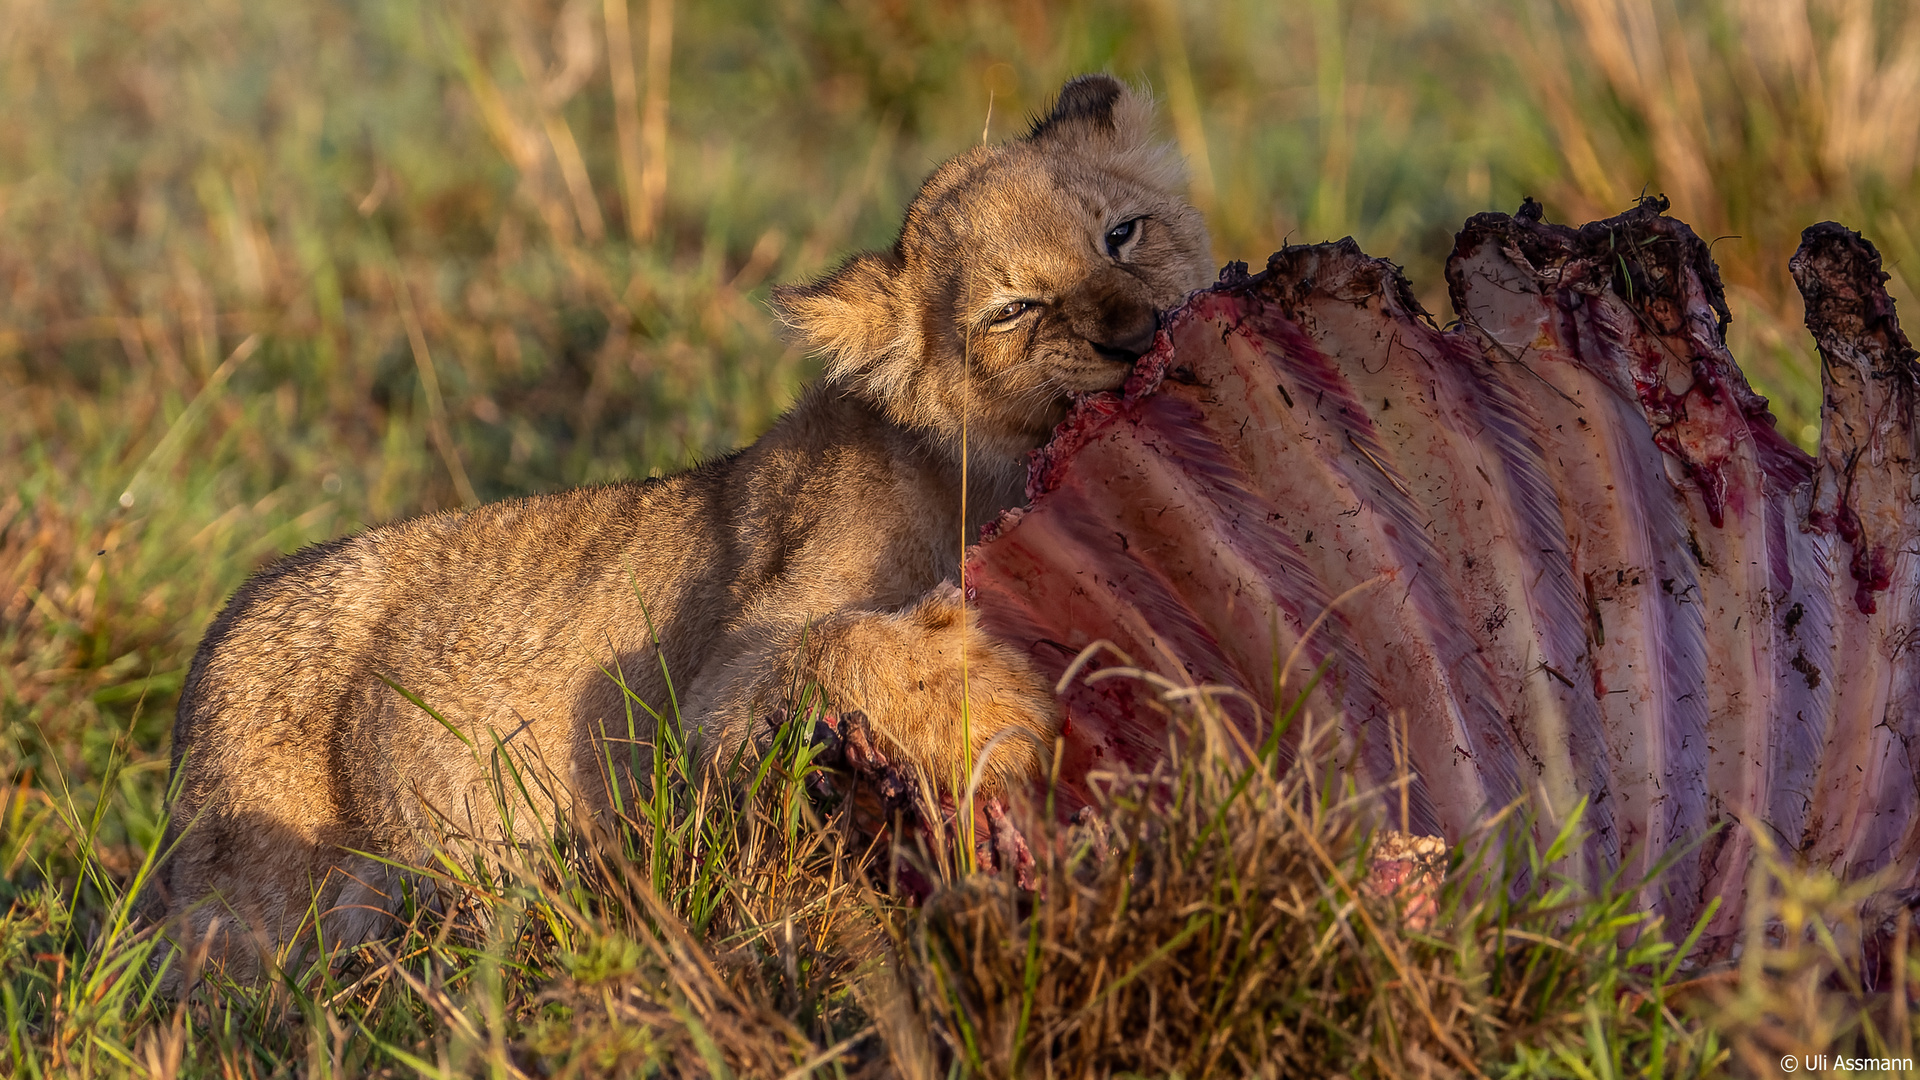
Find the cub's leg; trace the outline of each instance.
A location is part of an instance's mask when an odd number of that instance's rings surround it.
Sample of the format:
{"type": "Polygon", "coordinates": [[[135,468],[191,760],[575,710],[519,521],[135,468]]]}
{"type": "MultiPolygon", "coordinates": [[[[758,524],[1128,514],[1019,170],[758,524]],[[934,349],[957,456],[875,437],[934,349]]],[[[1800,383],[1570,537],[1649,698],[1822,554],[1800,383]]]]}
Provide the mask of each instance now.
{"type": "Polygon", "coordinates": [[[688,711],[702,726],[702,751],[711,764],[722,764],[757,735],[757,726],[801,688],[817,684],[832,710],[864,712],[890,760],[915,765],[937,787],[966,786],[967,747],[981,777],[979,793],[989,796],[1027,788],[1043,777],[1060,725],[1051,687],[1022,654],[983,631],[953,585],[947,582],[899,612],[846,611],[771,635],[689,696],[688,711]]]}
{"type": "Polygon", "coordinates": [[[299,838],[292,830],[250,820],[204,816],[180,834],[155,895],[146,905],[150,915],[164,920],[163,932],[173,939],[176,951],[161,990],[177,998],[204,969],[217,969],[240,984],[255,984],[274,965],[299,963],[321,941],[330,952],[390,933],[400,891],[391,869],[366,857],[347,854],[342,845],[299,838]]]}
{"type": "MultiPolygon", "coordinates": [[[[146,907],[180,947],[164,989],[178,995],[197,957],[243,983],[255,983],[272,964],[300,961],[317,942],[334,951],[392,932],[401,886],[389,866],[354,852],[374,852],[404,859],[412,852],[405,839],[371,828],[342,805],[341,791],[351,783],[340,772],[324,720],[301,712],[287,696],[222,670],[232,658],[217,652],[184,692],[176,742],[183,750],[175,765],[179,793],[162,846],[166,854],[146,907]]],[[[356,762],[363,771],[380,768],[378,761],[356,762]]]]}
{"type": "Polygon", "coordinates": [[[392,790],[384,761],[347,738],[342,717],[373,714],[381,688],[353,685],[354,628],[335,617],[322,589],[337,584],[343,560],[313,548],[257,576],[242,588],[207,633],[183,687],[174,733],[173,782],[178,789],[162,844],[163,859],[141,907],[180,947],[167,980],[169,992],[179,993],[191,959],[200,956],[241,982],[256,982],[268,963],[297,958],[315,942],[315,925],[329,950],[390,932],[399,892],[388,868],[353,851],[408,858],[406,835],[381,826],[373,807],[348,797],[356,785],[392,790]]]}

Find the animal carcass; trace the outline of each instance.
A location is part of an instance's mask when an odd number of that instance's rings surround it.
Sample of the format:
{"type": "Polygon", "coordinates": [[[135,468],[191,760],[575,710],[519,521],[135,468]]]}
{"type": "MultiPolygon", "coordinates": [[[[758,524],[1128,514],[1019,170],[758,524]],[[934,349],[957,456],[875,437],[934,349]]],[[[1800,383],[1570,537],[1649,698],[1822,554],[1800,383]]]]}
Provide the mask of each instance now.
{"type": "MultiPolygon", "coordinates": [[[[1506,804],[1532,797],[1547,823],[1585,796],[1585,872],[1639,880],[1664,857],[1673,863],[1647,886],[1646,902],[1684,928],[1714,894],[1731,900],[1709,932],[1733,929],[1756,829],[1799,858],[1854,876],[1895,865],[1909,888],[1920,874],[1920,641],[1920,466],[1916,466],[1916,354],[1898,328],[1873,248],[1837,224],[1810,228],[1792,265],[1823,360],[1825,400],[1820,452],[1811,457],[1783,438],[1724,345],[1727,308],[1705,243],[1652,199],[1622,216],[1576,229],[1542,222],[1536,206],[1469,220],[1446,267],[1457,326],[1437,328],[1393,264],[1366,256],[1350,241],[1282,249],[1258,275],[1236,267],[1174,314],[1122,393],[1086,400],[1032,464],[1028,508],[1007,514],[971,553],[964,584],[992,632],[1019,643],[1055,677],[1090,643],[1106,638],[1144,665],[1191,683],[1234,687],[1263,704],[1303,688],[1325,666],[1309,707],[1344,725],[1362,785],[1388,790],[1400,759],[1411,765],[1404,827],[1457,840],[1506,804]]],[[[1140,684],[1111,679],[1066,690],[1066,797],[1086,798],[1083,777],[1103,765],[1148,769],[1165,751],[1164,725],[1140,684]]]]}

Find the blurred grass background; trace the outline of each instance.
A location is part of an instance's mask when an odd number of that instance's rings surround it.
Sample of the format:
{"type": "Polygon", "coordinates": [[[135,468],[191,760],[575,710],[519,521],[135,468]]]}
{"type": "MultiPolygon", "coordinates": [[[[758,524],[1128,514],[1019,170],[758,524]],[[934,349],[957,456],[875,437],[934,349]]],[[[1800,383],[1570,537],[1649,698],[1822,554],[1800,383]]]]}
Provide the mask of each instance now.
{"type": "Polygon", "coordinates": [[[1439,265],[1465,216],[1539,197],[1553,220],[1578,222],[1619,212],[1640,192],[1662,192],[1715,248],[1735,313],[1733,348],[1796,439],[1812,441],[1819,371],[1784,267],[1803,225],[1833,217],[1865,232],[1886,254],[1896,296],[1911,314],[1920,218],[1920,10],[1901,0],[1337,0],[1030,4],[1019,0],[565,0],[330,0],[301,3],[0,0],[0,580],[0,875],[15,883],[60,861],[36,833],[56,799],[105,805],[97,849],[131,861],[153,838],[173,696],[208,618],[248,571],[280,552],[369,523],[462,502],[673,469],[754,438],[817,368],[772,333],[767,284],[820,272],[850,248],[886,243],[921,176],[969,142],[1016,134],[1066,76],[1105,69],[1154,87],[1223,261],[1344,235],[1404,264],[1432,310],[1445,311],[1439,265]],[[134,763],[100,792],[113,753],[134,763]]]}

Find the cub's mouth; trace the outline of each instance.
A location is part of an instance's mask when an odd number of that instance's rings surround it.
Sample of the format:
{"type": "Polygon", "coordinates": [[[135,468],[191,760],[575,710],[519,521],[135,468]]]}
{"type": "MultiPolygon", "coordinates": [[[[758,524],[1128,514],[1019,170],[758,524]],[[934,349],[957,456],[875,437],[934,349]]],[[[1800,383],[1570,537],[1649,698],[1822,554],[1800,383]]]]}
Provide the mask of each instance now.
{"type": "Polygon", "coordinates": [[[1088,343],[1099,365],[1102,385],[1093,388],[1099,390],[1117,390],[1126,382],[1140,358],[1151,351],[1160,326],[1159,314],[1148,310],[1144,318],[1138,320],[1121,332],[1103,341],[1090,339],[1088,343]]]}
{"type": "Polygon", "coordinates": [[[1139,355],[1127,357],[1096,356],[1083,357],[1064,370],[1056,371],[1051,381],[1058,390],[1062,400],[1086,394],[1120,390],[1135,369],[1139,355]]]}
{"type": "Polygon", "coordinates": [[[1130,367],[1151,349],[1159,328],[1159,319],[1157,314],[1149,312],[1147,318],[1107,341],[1089,341],[1094,353],[1103,359],[1130,367]]]}

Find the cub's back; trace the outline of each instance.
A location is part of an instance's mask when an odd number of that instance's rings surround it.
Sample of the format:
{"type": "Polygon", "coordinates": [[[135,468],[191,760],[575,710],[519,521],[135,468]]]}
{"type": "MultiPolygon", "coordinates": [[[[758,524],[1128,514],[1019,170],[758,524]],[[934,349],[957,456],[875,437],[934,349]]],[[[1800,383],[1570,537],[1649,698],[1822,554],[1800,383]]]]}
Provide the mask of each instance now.
{"type": "Polygon", "coordinates": [[[668,666],[679,676],[698,666],[704,609],[724,607],[728,543],[697,472],[660,481],[625,483],[520,499],[399,522],[297,551],[250,578],[216,619],[196,655],[181,694],[172,754],[181,789],[174,820],[206,829],[230,806],[297,832],[304,843],[337,843],[344,834],[399,842],[418,821],[392,798],[396,786],[453,806],[483,778],[471,749],[499,737],[564,773],[582,765],[585,722],[621,722],[626,706],[606,671],[617,662],[641,697],[665,705],[658,662],[632,662],[650,649],[649,621],[672,646],[668,666]],[[387,686],[386,679],[415,695],[466,736],[466,742],[387,686]]]}

